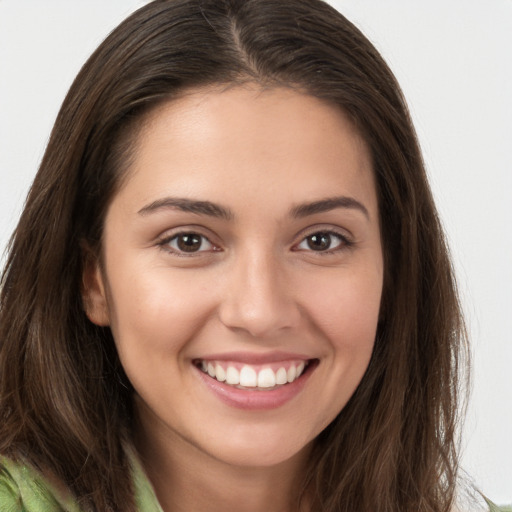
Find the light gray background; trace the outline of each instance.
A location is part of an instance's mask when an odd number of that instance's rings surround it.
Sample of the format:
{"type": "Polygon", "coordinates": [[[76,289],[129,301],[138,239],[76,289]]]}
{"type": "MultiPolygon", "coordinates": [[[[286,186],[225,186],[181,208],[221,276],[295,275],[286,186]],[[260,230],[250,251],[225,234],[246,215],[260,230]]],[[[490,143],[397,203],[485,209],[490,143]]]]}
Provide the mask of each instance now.
{"type": "MultiPolygon", "coordinates": [[[[422,3],[410,0],[330,0],[332,4],[362,29],[380,50],[396,74],[408,100],[421,142],[435,195],[450,241],[473,345],[473,390],[464,435],[463,465],[483,490],[497,502],[512,503],[512,102],[512,0],[432,0],[422,3]]],[[[72,80],[85,60],[110,30],[130,12],[147,2],[137,0],[0,0],[0,251],[4,250],[41,157],[57,111],[72,80]]]]}

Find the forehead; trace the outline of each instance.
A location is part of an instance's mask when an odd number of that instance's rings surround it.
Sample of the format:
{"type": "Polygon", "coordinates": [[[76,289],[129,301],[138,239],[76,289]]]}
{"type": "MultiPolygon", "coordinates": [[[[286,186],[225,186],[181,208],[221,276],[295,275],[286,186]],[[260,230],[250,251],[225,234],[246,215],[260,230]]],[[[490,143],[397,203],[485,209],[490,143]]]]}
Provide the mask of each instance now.
{"type": "Polygon", "coordinates": [[[250,145],[264,144],[270,147],[276,145],[268,142],[300,141],[307,142],[306,149],[312,144],[317,145],[336,137],[336,144],[341,146],[358,145],[363,152],[368,152],[364,140],[341,107],[295,89],[287,87],[264,88],[256,84],[251,83],[237,86],[226,86],[216,85],[186,90],[178,97],[158,105],[146,115],[138,135],[138,148],[145,144],[149,150],[150,139],[158,143],[156,138],[158,134],[167,136],[179,131],[183,137],[190,137],[191,142],[197,137],[201,137],[205,143],[207,138],[214,143],[243,142],[250,145]],[[271,135],[281,132],[279,139],[265,139],[262,127],[271,135]]]}
{"type": "Polygon", "coordinates": [[[276,187],[282,187],[282,200],[301,201],[305,190],[317,197],[328,196],[330,188],[337,187],[352,195],[368,195],[368,189],[374,195],[373,175],[370,155],[365,143],[348,118],[340,108],[309,95],[287,88],[264,89],[247,85],[228,88],[207,88],[188,91],[178,98],[158,106],[147,116],[138,133],[125,185],[142,201],[162,193],[179,194],[185,197],[192,194],[215,200],[216,195],[226,196],[227,189],[238,192],[240,198],[244,195],[257,197],[276,187]]]}

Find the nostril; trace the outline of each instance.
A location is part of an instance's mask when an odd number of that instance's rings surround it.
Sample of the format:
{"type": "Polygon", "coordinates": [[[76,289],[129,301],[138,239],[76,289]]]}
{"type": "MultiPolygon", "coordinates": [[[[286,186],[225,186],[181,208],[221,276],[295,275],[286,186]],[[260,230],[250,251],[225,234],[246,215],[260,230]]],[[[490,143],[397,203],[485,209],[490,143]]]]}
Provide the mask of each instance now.
{"type": "Polygon", "coordinates": [[[298,326],[300,318],[300,313],[298,308],[293,301],[282,297],[271,297],[264,299],[251,300],[249,296],[224,302],[220,308],[219,317],[222,324],[232,330],[245,331],[253,337],[265,337],[270,336],[280,331],[298,326]]]}

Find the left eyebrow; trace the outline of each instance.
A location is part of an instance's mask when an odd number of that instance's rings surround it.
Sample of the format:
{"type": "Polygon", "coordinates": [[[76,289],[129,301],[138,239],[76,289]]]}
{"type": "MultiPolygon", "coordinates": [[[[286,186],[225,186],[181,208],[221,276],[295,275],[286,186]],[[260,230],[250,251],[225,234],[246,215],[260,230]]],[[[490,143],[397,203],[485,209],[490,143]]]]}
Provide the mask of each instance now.
{"type": "Polygon", "coordinates": [[[369,218],[369,214],[367,208],[360,202],[352,197],[342,196],[337,196],[308,203],[304,203],[294,206],[290,212],[292,217],[301,218],[320,213],[322,213],[339,208],[348,209],[353,209],[359,211],[365,215],[368,220],[369,218]]]}

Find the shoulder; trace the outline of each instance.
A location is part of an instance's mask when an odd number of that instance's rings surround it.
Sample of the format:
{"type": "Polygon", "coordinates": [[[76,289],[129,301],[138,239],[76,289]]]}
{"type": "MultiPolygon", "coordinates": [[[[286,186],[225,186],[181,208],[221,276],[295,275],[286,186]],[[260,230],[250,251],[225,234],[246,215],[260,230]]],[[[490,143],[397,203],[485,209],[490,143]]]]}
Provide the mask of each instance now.
{"type": "Polygon", "coordinates": [[[489,508],[489,512],[512,512],[512,506],[498,506],[489,500],[485,498],[489,508]]]}
{"type": "Polygon", "coordinates": [[[133,479],[136,503],[140,511],[149,512],[163,512],[152,486],[145,472],[141,461],[134,448],[130,447],[127,452],[132,470],[132,477],[133,479]]]}
{"type": "Polygon", "coordinates": [[[460,481],[456,501],[450,512],[512,512],[512,506],[499,506],[486,497],[482,492],[478,490],[474,484],[470,480],[466,479],[462,486],[460,481]]]}
{"type": "Polygon", "coordinates": [[[69,499],[64,499],[41,473],[29,465],[0,456],[0,511],[5,512],[80,512],[79,506],[69,499]]]}
{"type": "MultiPolygon", "coordinates": [[[[15,461],[0,455],[0,512],[82,512],[76,501],[46,476],[29,464],[23,462],[15,461]]],[[[137,505],[139,510],[146,512],[163,512],[159,504],[153,489],[134,450],[128,450],[131,465],[137,505]]]]}

